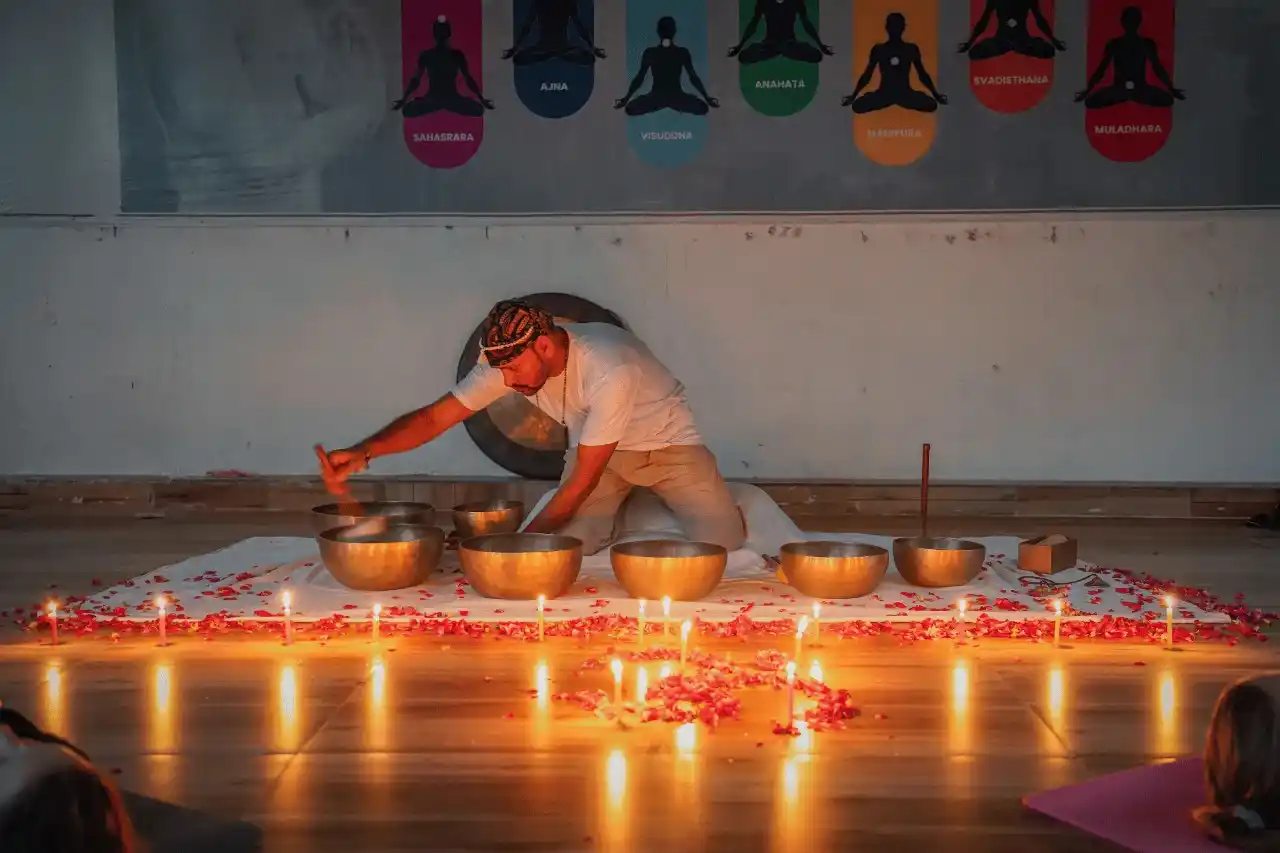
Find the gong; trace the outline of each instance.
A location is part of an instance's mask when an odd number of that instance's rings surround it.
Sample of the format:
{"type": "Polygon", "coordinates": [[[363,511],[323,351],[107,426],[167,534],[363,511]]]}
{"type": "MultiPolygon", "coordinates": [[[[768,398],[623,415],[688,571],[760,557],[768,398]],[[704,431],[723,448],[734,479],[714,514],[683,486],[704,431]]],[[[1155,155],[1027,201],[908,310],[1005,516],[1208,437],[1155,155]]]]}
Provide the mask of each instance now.
{"type": "MultiPolygon", "coordinates": [[[[465,429],[480,450],[492,461],[506,470],[525,478],[541,480],[559,480],[565,465],[564,455],[568,445],[567,430],[560,423],[543,413],[521,394],[511,393],[464,421],[465,429]]],[[[538,293],[519,298],[551,314],[561,323],[590,322],[611,324],[625,329],[626,325],[615,313],[574,295],[561,293],[538,293]]],[[[457,382],[461,380],[477,365],[483,322],[474,329],[463,349],[457,369],[457,382]]]]}

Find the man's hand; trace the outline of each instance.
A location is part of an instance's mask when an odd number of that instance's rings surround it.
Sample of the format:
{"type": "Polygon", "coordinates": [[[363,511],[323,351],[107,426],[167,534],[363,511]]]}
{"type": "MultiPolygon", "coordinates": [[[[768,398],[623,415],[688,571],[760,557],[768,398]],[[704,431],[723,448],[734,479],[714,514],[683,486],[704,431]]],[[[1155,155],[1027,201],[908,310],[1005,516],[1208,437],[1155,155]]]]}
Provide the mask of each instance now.
{"type": "Polygon", "coordinates": [[[367,455],[363,447],[348,448],[327,452],[319,444],[315,449],[320,465],[320,472],[327,489],[334,495],[344,495],[350,492],[346,482],[349,477],[367,468],[367,455]]]}

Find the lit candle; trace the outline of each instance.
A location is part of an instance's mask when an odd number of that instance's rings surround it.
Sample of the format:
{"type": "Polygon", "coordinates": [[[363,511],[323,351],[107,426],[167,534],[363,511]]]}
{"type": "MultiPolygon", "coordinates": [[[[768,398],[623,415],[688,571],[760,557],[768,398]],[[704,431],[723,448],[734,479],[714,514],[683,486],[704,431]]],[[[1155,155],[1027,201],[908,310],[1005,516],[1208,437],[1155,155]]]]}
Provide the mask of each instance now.
{"type": "Polygon", "coordinates": [[[680,664],[681,672],[683,672],[686,666],[688,639],[691,629],[691,623],[688,619],[682,623],[681,632],[681,653],[680,664]]]}
{"type": "Polygon", "coordinates": [[[796,669],[796,665],[795,661],[789,661],[786,666],[786,679],[788,687],[788,706],[787,729],[792,730],[794,723],[794,686],[796,669]]]}
{"type": "Polygon", "coordinates": [[[645,613],[646,599],[640,599],[638,605],[638,641],[643,645],[645,638],[646,629],[645,620],[645,613]]]}
{"type": "Polygon", "coordinates": [[[540,594],[537,599],[538,635],[538,641],[541,642],[544,640],[545,632],[545,595],[540,594]]]}
{"type": "Polygon", "coordinates": [[[965,642],[967,635],[966,610],[967,606],[967,599],[963,597],[957,601],[957,608],[959,624],[959,631],[958,642],[965,642]]]}
{"type": "Polygon", "coordinates": [[[614,704],[621,704],[623,667],[622,661],[618,658],[614,657],[611,663],[611,667],[614,678],[614,704]]]}
{"type": "Polygon", "coordinates": [[[1171,650],[1174,646],[1174,629],[1173,620],[1175,599],[1171,596],[1165,596],[1167,632],[1166,633],[1166,647],[1171,650]]]}
{"type": "Polygon", "coordinates": [[[820,639],[820,618],[821,606],[820,602],[815,601],[812,608],[813,612],[814,636],[815,643],[820,639]]]}
{"type": "Polygon", "coordinates": [[[642,666],[637,673],[636,696],[636,701],[639,705],[644,703],[647,695],[648,678],[647,670],[642,666]]]}
{"type": "Polygon", "coordinates": [[[801,657],[803,640],[804,634],[808,626],[808,617],[801,617],[797,629],[795,636],[795,640],[794,659],[798,661],[801,657]]]}
{"type": "Polygon", "coordinates": [[[292,643],[291,608],[291,593],[286,589],[282,594],[283,612],[285,625],[284,644],[288,645],[292,643]]]}
{"type": "Polygon", "coordinates": [[[49,601],[47,608],[48,616],[51,632],[51,645],[58,645],[57,601],[49,601]]]}
{"type": "Polygon", "coordinates": [[[374,644],[380,641],[380,621],[381,605],[375,602],[372,609],[372,637],[374,644]]]}
{"type": "Polygon", "coordinates": [[[671,600],[669,596],[664,596],[662,600],[663,618],[663,633],[664,637],[669,636],[669,629],[671,606],[671,600]]]}
{"type": "Polygon", "coordinates": [[[1060,631],[1063,605],[1061,599],[1055,599],[1054,604],[1055,611],[1054,630],[1054,638],[1053,643],[1055,647],[1060,647],[1060,631]]]}
{"type": "Polygon", "coordinates": [[[166,615],[167,601],[164,595],[157,597],[156,603],[159,614],[159,645],[163,647],[168,645],[166,637],[167,628],[166,625],[166,615]]]}

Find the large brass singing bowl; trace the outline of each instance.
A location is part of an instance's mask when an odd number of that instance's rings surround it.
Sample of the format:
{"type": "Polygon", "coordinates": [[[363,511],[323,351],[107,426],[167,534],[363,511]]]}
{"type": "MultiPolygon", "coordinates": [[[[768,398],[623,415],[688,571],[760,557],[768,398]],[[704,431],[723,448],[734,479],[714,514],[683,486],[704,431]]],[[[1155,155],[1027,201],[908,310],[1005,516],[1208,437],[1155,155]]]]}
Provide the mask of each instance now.
{"type": "Polygon", "coordinates": [[[781,570],[788,582],[804,595],[815,598],[832,599],[856,598],[871,593],[879,584],[887,572],[890,554],[886,549],[868,544],[831,541],[805,541],[784,544],[780,551],[781,570]]]}
{"type": "Polygon", "coordinates": [[[466,539],[485,535],[518,532],[526,510],[521,501],[502,500],[496,501],[469,503],[454,507],[452,514],[455,530],[459,538],[466,539]]]}
{"type": "Polygon", "coordinates": [[[322,561],[334,578],[348,588],[361,591],[388,591],[414,587],[423,584],[439,564],[444,549],[445,535],[441,527],[392,523],[380,529],[371,530],[365,523],[360,524],[323,531],[317,537],[322,561]]]}
{"type": "Polygon", "coordinates": [[[895,539],[893,543],[894,562],[899,573],[907,583],[915,586],[937,588],[965,585],[973,580],[981,570],[986,556],[986,550],[982,544],[968,540],[948,538],[916,537],[895,539]]]}
{"type": "Polygon", "coordinates": [[[459,546],[459,556],[465,578],[479,594],[488,598],[514,600],[533,600],[542,595],[549,599],[557,598],[569,590],[579,575],[582,561],[582,542],[576,538],[549,534],[523,533],[484,535],[463,540],[459,546]]]}
{"type": "Polygon", "coordinates": [[[435,508],[429,503],[387,501],[362,503],[354,502],[348,503],[332,503],[314,507],[311,513],[313,530],[318,534],[337,528],[350,526],[364,522],[366,529],[385,528],[392,523],[426,526],[433,526],[435,522],[435,508]],[[355,509],[358,514],[350,514],[355,509]]]}
{"type": "Polygon", "coordinates": [[[719,583],[726,569],[728,552],[724,547],[714,544],[681,540],[641,540],[614,545],[610,552],[610,561],[617,580],[633,598],[655,600],[669,596],[674,601],[695,601],[709,595],[719,583]]]}

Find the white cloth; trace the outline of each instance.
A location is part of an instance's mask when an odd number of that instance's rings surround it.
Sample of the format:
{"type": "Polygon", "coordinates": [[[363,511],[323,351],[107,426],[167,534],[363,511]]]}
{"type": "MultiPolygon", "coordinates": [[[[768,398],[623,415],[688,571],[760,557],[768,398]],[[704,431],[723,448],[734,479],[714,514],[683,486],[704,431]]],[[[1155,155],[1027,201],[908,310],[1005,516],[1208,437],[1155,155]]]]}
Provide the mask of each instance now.
{"type": "MultiPolygon", "coordinates": [[[[599,446],[618,442],[618,450],[647,451],[702,443],[683,386],[636,335],[607,323],[564,324],[570,340],[567,370],[550,380],[529,400],[544,413],[568,426],[570,446],[599,446]]],[[[479,412],[509,393],[500,370],[492,368],[482,354],[478,364],[452,391],[466,408],[479,412]]]]}

